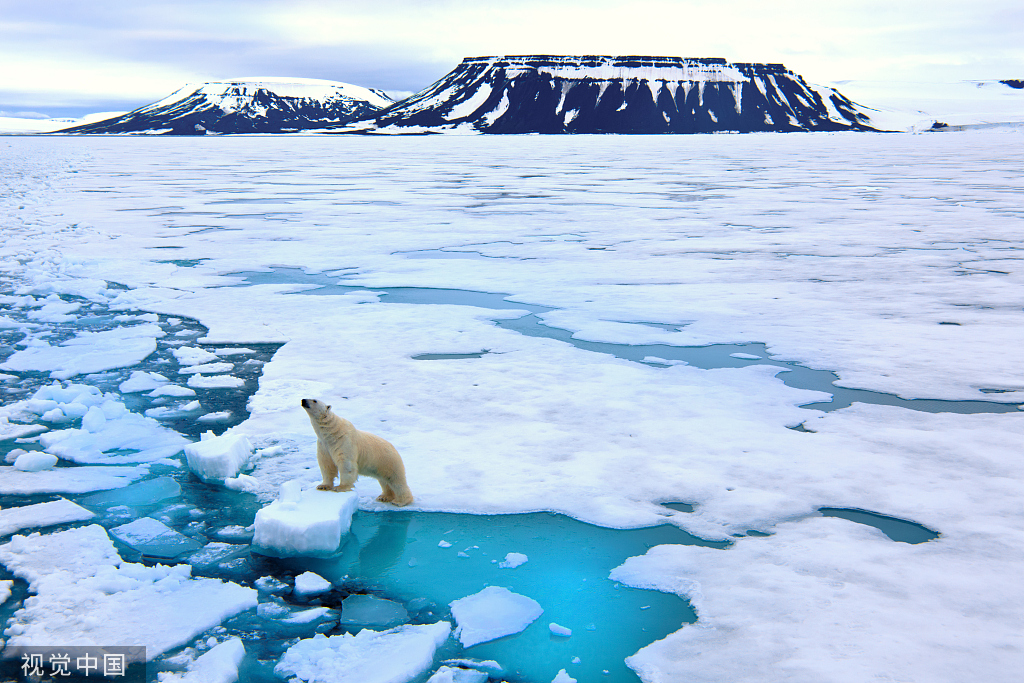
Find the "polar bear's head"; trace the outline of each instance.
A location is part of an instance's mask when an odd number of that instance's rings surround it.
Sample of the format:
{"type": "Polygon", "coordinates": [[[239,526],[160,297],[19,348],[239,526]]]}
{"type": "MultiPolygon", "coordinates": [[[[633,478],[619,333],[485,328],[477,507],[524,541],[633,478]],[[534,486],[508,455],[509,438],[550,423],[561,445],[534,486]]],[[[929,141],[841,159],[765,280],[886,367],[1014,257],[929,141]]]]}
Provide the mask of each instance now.
{"type": "Polygon", "coordinates": [[[316,399],[311,399],[305,398],[301,400],[301,405],[306,411],[312,419],[319,420],[323,420],[330,412],[331,406],[324,403],[316,399]]]}

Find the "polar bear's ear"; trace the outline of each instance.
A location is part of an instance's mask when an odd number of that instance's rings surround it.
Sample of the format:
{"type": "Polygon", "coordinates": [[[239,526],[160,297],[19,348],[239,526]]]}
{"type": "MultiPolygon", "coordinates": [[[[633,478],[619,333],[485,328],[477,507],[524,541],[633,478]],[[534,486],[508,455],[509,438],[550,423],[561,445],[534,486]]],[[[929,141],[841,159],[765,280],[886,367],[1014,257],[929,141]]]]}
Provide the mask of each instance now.
{"type": "Polygon", "coordinates": [[[330,410],[332,406],[328,405],[326,407],[327,410],[330,410]]]}

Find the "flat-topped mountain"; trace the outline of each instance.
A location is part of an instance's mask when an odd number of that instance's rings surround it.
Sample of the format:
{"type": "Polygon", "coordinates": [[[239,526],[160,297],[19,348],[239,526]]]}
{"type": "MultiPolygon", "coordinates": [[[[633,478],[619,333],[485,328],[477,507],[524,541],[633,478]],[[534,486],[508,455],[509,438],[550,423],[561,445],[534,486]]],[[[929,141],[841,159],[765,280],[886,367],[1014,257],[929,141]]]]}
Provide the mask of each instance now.
{"type": "Polygon", "coordinates": [[[57,132],[64,133],[120,134],[129,133],[185,135],[199,135],[207,133],[280,133],[334,126],[371,115],[394,102],[382,92],[340,82],[309,79],[251,78],[186,86],[159,101],[114,118],[65,129],[57,132]]]}
{"type": "Polygon", "coordinates": [[[469,57],[447,75],[423,91],[397,103],[373,117],[372,123],[354,124],[369,133],[436,132],[455,129],[473,130],[488,133],[705,133],[720,132],[873,130],[868,111],[831,88],[812,86],[781,64],[730,63],[723,59],[643,56],[533,56],[469,57]]]}

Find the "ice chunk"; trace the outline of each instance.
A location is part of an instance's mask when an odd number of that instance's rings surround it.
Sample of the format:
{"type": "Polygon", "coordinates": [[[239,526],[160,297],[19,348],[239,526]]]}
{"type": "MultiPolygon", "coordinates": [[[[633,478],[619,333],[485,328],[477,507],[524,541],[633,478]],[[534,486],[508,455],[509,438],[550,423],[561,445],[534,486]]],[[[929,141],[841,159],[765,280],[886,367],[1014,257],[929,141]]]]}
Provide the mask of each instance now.
{"type": "Polygon", "coordinates": [[[185,561],[194,567],[205,567],[217,564],[232,559],[244,553],[249,549],[245,546],[241,546],[222,542],[211,542],[204,546],[198,551],[189,556],[185,561]]]}
{"type": "Polygon", "coordinates": [[[170,528],[161,522],[150,517],[144,517],[111,529],[110,533],[121,541],[148,556],[164,558],[176,558],[185,553],[198,550],[202,545],[198,542],[170,528]]]}
{"type": "Polygon", "coordinates": [[[204,481],[223,480],[237,477],[242,470],[249,466],[254,447],[244,435],[226,435],[217,436],[210,430],[201,435],[201,441],[185,446],[184,450],[189,469],[204,481]]]}
{"type": "Polygon", "coordinates": [[[133,393],[158,389],[169,382],[168,378],[158,373],[141,371],[133,371],[128,379],[119,385],[119,390],[123,393],[133,393]]]}
{"type": "Polygon", "coordinates": [[[214,362],[200,365],[193,365],[181,368],[178,374],[211,374],[227,372],[233,369],[233,363],[223,362],[214,362]]]}
{"type": "Polygon", "coordinates": [[[125,487],[132,481],[148,474],[147,466],[127,467],[101,466],[90,466],[67,468],[58,468],[36,472],[23,472],[12,467],[0,466],[0,494],[65,493],[80,493],[125,487]]]}
{"type": "Polygon", "coordinates": [[[220,412],[208,413],[197,418],[197,422],[209,423],[214,422],[224,422],[230,420],[232,415],[231,411],[218,411],[220,412]]]}
{"type": "Polygon", "coordinates": [[[256,513],[253,544],[263,552],[280,556],[311,554],[328,554],[337,550],[344,535],[348,533],[353,515],[358,503],[358,496],[354,491],[342,492],[313,490],[301,491],[296,501],[293,489],[286,490],[288,483],[282,485],[282,499],[271,503],[256,513]]]}
{"type": "Polygon", "coordinates": [[[345,598],[342,602],[341,624],[388,628],[408,621],[408,611],[400,604],[393,601],[369,595],[352,594],[345,598]]]}
{"type": "Polygon", "coordinates": [[[552,681],[552,683],[577,683],[577,679],[570,677],[566,671],[563,669],[558,672],[558,673],[552,681]]]}
{"type": "Polygon", "coordinates": [[[566,637],[570,637],[572,633],[571,629],[567,628],[556,623],[553,622],[549,624],[549,629],[552,634],[557,636],[566,637]]]}
{"type": "Polygon", "coordinates": [[[257,592],[252,589],[214,579],[193,579],[188,564],[147,566],[122,561],[104,529],[96,524],[47,535],[14,536],[9,543],[0,546],[0,561],[17,576],[27,580],[34,597],[12,616],[6,632],[10,646],[50,643],[109,646],[138,644],[140,635],[145,633],[146,653],[149,660],[185,643],[229,617],[257,605],[257,592]]]}
{"type": "Polygon", "coordinates": [[[180,347],[172,350],[172,353],[180,364],[186,366],[193,366],[217,360],[218,355],[197,347],[180,347]]]}
{"type": "Polygon", "coordinates": [[[293,675],[304,681],[358,681],[362,683],[405,683],[414,679],[432,665],[435,652],[448,638],[451,628],[447,621],[434,624],[402,626],[382,632],[364,629],[356,635],[345,634],[328,637],[318,633],[314,638],[301,640],[286,651],[274,670],[280,676],[293,675]]]}
{"type": "Polygon", "coordinates": [[[327,580],[315,573],[308,571],[295,577],[294,595],[305,597],[317,595],[331,590],[332,586],[331,582],[327,580]]]}
{"type": "Polygon", "coordinates": [[[187,385],[191,387],[203,389],[232,388],[242,387],[246,382],[242,379],[228,375],[194,375],[188,379],[187,385]]]}
{"type": "Polygon", "coordinates": [[[444,540],[440,540],[438,544],[438,547],[443,548],[448,548],[452,547],[452,543],[449,542],[444,540]]]}
{"type": "Polygon", "coordinates": [[[256,493],[260,488],[259,480],[249,475],[243,474],[239,474],[237,477],[225,479],[223,483],[226,488],[237,491],[251,493],[256,493]]]}
{"type": "Polygon", "coordinates": [[[0,580],[0,606],[11,596],[14,582],[13,580],[0,580]]]}
{"type": "Polygon", "coordinates": [[[120,401],[113,400],[109,395],[102,397],[91,397],[88,411],[83,418],[83,427],[79,429],[54,430],[42,435],[39,441],[46,451],[65,459],[76,462],[93,464],[98,463],[110,464],[128,462],[150,462],[176,455],[188,441],[177,433],[159,424],[156,420],[128,411],[120,401]]]}
{"type": "Polygon", "coordinates": [[[514,593],[503,587],[490,586],[477,593],[457,600],[450,603],[452,614],[458,624],[455,634],[466,649],[477,644],[520,632],[526,628],[542,614],[543,610],[537,602],[528,597],[514,593]]]}
{"type": "Polygon", "coordinates": [[[289,585],[272,576],[265,576],[255,580],[254,585],[258,590],[274,594],[278,594],[286,592],[289,585]]]}
{"type": "Polygon", "coordinates": [[[29,339],[27,348],[14,352],[0,368],[13,371],[49,371],[52,378],[67,379],[75,375],[101,372],[106,370],[137,365],[156,350],[156,338],[161,337],[165,334],[158,325],[144,324],[116,328],[99,332],[83,331],[58,346],[52,346],[42,339],[29,339]]]}
{"type": "Polygon", "coordinates": [[[446,666],[441,666],[425,683],[486,683],[488,676],[485,672],[472,669],[468,669],[446,666]]]}
{"type": "Polygon", "coordinates": [[[527,555],[521,553],[511,552],[506,554],[505,559],[498,563],[499,568],[515,568],[520,566],[528,561],[527,555]]]}
{"type": "Polygon", "coordinates": [[[20,438],[32,435],[42,431],[46,431],[47,427],[41,425],[29,424],[19,424],[9,423],[7,416],[0,416],[0,440],[7,440],[20,438]]]}
{"type": "MultiPolygon", "coordinates": [[[[130,485],[120,489],[91,495],[83,498],[81,502],[87,505],[97,507],[106,507],[114,505],[126,505],[135,506],[152,504],[170,498],[180,496],[181,492],[180,484],[168,477],[159,477],[130,485]]],[[[73,472],[86,468],[70,468],[66,471],[73,472]]],[[[124,469],[122,468],[103,468],[107,469],[124,469]]]]}
{"type": "Polygon", "coordinates": [[[36,451],[29,451],[22,454],[15,460],[14,465],[15,469],[26,472],[37,472],[51,469],[58,461],[57,457],[48,453],[36,451]]]}
{"type": "Polygon", "coordinates": [[[234,637],[215,646],[189,664],[187,672],[183,674],[168,672],[159,672],[158,677],[159,683],[232,683],[238,679],[238,667],[245,655],[245,650],[241,639],[234,637]]]}
{"type": "Polygon", "coordinates": [[[178,397],[195,396],[196,392],[190,388],[174,384],[166,384],[151,391],[146,395],[153,397],[167,396],[178,397]]]}
{"type": "Polygon", "coordinates": [[[0,536],[5,536],[25,528],[42,527],[91,519],[95,514],[68,500],[62,498],[54,501],[0,510],[0,536]]]}

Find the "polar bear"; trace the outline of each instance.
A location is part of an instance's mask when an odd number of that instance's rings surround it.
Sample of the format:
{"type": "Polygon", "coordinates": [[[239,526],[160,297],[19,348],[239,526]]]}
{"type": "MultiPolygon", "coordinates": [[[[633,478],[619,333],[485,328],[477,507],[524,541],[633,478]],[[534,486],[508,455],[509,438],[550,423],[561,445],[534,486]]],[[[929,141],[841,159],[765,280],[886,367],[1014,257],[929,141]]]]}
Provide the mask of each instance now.
{"type": "Polygon", "coordinates": [[[375,477],[382,486],[382,493],[376,500],[400,506],[406,506],[413,502],[413,496],[407,484],[404,465],[400,455],[391,443],[373,434],[356,429],[350,422],[333,413],[330,406],[318,400],[303,398],[300,405],[306,410],[317,437],[317,459],[324,481],[316,488],[320,490],[350,491],[359,475],[375,477]],[[335,476],[339,477],[339,485],[333,486],[335,476]]]}

